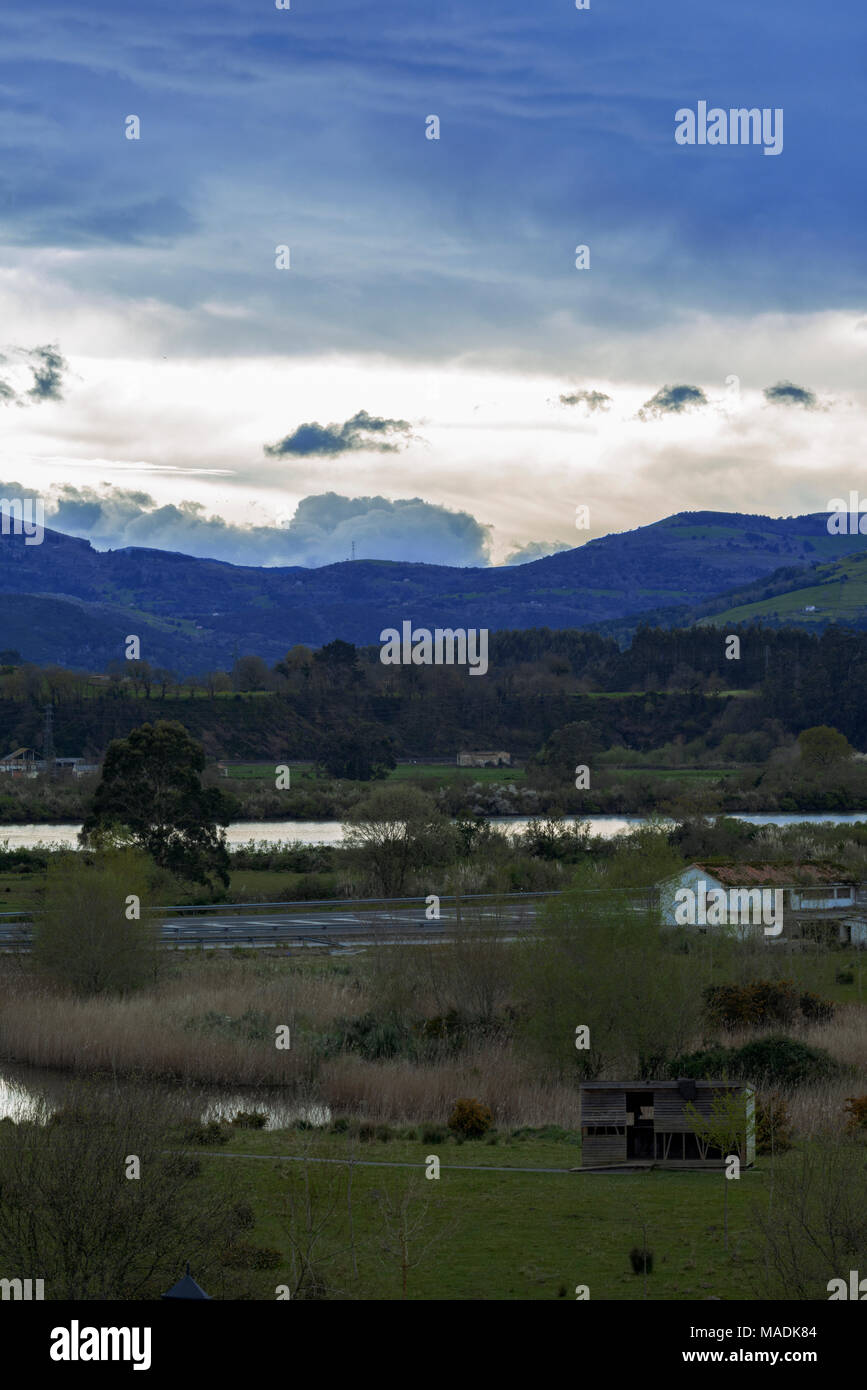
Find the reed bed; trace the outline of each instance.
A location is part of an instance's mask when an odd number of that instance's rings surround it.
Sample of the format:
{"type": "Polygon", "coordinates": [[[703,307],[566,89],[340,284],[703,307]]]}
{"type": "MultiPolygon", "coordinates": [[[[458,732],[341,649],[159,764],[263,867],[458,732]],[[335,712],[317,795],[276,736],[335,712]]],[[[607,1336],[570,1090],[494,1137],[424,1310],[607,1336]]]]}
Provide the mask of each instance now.
{"type": "Polygon", "coordinates": [[[580,1111],[577,1085],[545,1083],[528,1063],[515,1056],[506,1042],[472,1049],[459,1058],[445,1062],[420,1064],[399,1060],[373,1063],[349,1054],[324,1063],[319,1074],[320,1093],[333,1110],[396,1123],[447,1122],[458,1097],[476,1098],[489,1106],[499,1127],[556,1125],[571,1129],[578,1128],[580,1111]]]}

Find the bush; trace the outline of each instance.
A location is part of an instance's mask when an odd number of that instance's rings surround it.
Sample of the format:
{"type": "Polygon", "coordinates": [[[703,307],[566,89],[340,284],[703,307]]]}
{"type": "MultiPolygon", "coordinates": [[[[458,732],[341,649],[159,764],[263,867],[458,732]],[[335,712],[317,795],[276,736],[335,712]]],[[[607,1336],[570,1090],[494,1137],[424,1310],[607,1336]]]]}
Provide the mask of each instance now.
{"type": "Polygon", "coordinates": [[[382,1018],[371,1012],[357,1017],[338,1020],[335,1025],[335,1031],[323,1037],[318,1044],[321,1055],[328,1057],[348,1052],[353,1052],[370,1061],[394,1058],[403,1055],[414,1058],[417,1048],[417,1043],[410,1030],[393,1017],[382,1018]]]}
{"type": "Polygon", "coordinates": [[[758,1039],[739,1048],[713,1046],[674,1059],[668,1069],[669,1076],[716,1080],[724,1077],[759,1084],[789,1087],[827,1079],[839,1073],[839,1067],[827,1053],[780,1034],[758,1039]]]}
{"type": "Polygon", "coordinates": [[[836,970],[835,977],[835,982],[839,984],[850,984],[854,982],[854,971],[851,966],[836,970]]]}
{"type": "Polygon", "coordinates": [[[442,1125],[424,1125],[421,1131],[421,1139],[424,1144],[443,1144],[448,1138],[448,1132],[442,1125]]]}
{"type": "Polygon", "coordinates": [[[736,1074],[745,1080],[762,1081],[784,1086],[794,1086],[827,1079],[838,1071],[837,1065],[830,1056],[799,1041],[782,1036],[773,1036],[748,1043],[734,1053],[736,1074]]]}
{"type": "Polygon", "coordinates": [[[859,1097],[847,1097],[844,1107],[844,1111],[848,1112],[847,1131],[854,1132],[867,1129],[867,1094],[859,1097]]]}
{"type": "Polygon", "coordinates": [[[830,1022],[834,1015],[834,1006],[832,1002],[823,999],[819,996],[810,992],[803,992],[800,997],[800,1010],[805,1019],[812,1022],[823,1023],[830,1022]]]}
{"type": "Polygon", "coordinates": [[[391,1131],[388,1125],[384,1124],[376,1126],[376,1139],[382,1142],[389,1142],[391,1138],[391,1131]]]}
{"type": "Polygon", "coordinates": [[[187,1131],[184,1136],[186,1142],[205,1146],[228,1143],[229,1134],[228,1127],[213,1119],[206,1124],[198,1124],[187,1131]]]}
{"type": "Polygon", "coordinates": [[[475,1099],[461,1098],[455,1102],[454,1109],[447,1125],[455,1134],[464,1138],[479,1138],[490,1129],[493,1119],[490,1109],[475,1099]]]}
{"type": "Polygon", "coordinates": [[[253,1129],[259,1130],[265,1128],[268,1117],[265,1112],[253,1111],[238,1111],[231,1121],[232,1126],[240,1128],[253,1129]]]}
{"type": "Polygon", "coordinates": [[[252,1229],[255,1224],[255,1215],[252,1206],[247,1203],[237,1203],[233,1209],[233,1214],[238,1230],[247,1230],[252,1229]]]}
{"type": "Polygon", "coordinates": [[[358,1135],[359,1142],[372,1142],[376,1135],[376,1130],[373,1124],[365,1123],[359,1126],[358,1135]]]}
{"type": "Polygon", "coordinates": [[[225,1252],[222,1263],[227,1267],[234,1269],[266,1270],[276,1268],[281,1264],[283,1257],[282,1253],[275,1248],[258,1246],[243,1242],[237,1242],[225,1252]]]}
{"type": "Polygon", "coordinates": [[[792,1148],[791,1127],[786,1101],[776,1093],[756,1098],[755,1121],[755,1135],[756,1153],[760,1155],[783,1152],[792,1148]]]}
{"type": "Polygon", "coordinates": [[[813,1022],[828,1022],[833,1016],[835,1005],[810,992],[799,993],[792,981],[785,980],[779,981],[757,980],[741,986],[731,984],[708,987],[704,992],[705,1012],[709,1021],[731,1031],[738,1027],[752,1026],[759,1027],[774,1024],[789,1024],[794,1021],[799,1011],[804,1019],[813,1022]]]}
{"type": "Polygon", "coordinates": [[[709,987],[704,991],[705,1011],[710,1021],[730,1030],[742,1026],[759,1026],[771,1023],[790,1023],[795,1016],[798,1006],[797,991],[791,981],[774,981],[758,980],[742,986],[729,984],[709,987]]]}
{"type": "Polygon", "coordinates": [[[634,1274],[645,1273],[651,1273],[653,1269],[653,1251],[649,1249],[634,1247],[629,1251],[629,1256],[634,1274]]]}

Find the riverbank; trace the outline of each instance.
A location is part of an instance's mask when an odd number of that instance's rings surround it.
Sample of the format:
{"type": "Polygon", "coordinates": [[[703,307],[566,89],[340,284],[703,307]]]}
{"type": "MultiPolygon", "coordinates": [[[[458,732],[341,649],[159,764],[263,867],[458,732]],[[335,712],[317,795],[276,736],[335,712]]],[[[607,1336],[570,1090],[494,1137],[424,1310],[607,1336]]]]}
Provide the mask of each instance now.
{"type": "MultiPolygon", "coordinates": [[[[398,764],[383,781],[387,785],[415,786],[434,799],[440,811],[454,818],[490,819],[549,816],[640,818],[656,814],[680,819],[697,815],[854,814],[867,804],[867,766],[860,761],[829,779],[768,765],[656,767],[639,762],[619,766],[603,760],[593,767],[589,788],[578,791],[573,783],[553,780],[548,770],[532,767],[459,768],[452,764],[398,764]]],[[[273,765],[253,762],[220,769],[210,765],[204,780],[228,796],[232,823],[253,826],[291,821],[324,824],[345,820],[379,783],[325,778],[308,766],[291,769],[291,786],[277,790],[273,765]]],[[[0,838],[22,825],[77,826],[85,817],[97,783],[95,774],[68,782],[0,778],[0,838]]]]}

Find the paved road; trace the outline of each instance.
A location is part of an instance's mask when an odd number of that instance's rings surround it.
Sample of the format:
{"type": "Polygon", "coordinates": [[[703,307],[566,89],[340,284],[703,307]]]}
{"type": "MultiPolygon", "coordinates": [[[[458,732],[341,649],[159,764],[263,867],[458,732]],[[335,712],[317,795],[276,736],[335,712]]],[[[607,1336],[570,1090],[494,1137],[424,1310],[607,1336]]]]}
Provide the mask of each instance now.
{"type": "MultiPolygon", "coordinates": [[[[372,908],[365,907],[325,908],[317,905],[270,912],[254,911],[238,914],[225,910],[170,914],[164,921],[162,935],[164,943],[182,948],[203,945],[216,947],[237,944],[272,946],[282,943],[301,945],[323,945],[337,950],[375,942],[406,943],[450,939],[459,926],[454,905],[442,905],[439,920],[427,918],[425,904],[411,906],[372,908]]],[[[496,935],[509,937],[532,926],[541,905],[539,899],[522,902],[464,904],[460,917],[464,927],[481,927],[496,935]]],[[[0,921],[0,945],[26,945],[30,939],[30,923],[0,921]]]]}
{"type": "MultiPolygon", "coordinates": [[[[441,939],[451,937],[457,928],[457,915],[453,908],[442,908],[439,920],[428,920],[424,906],[375,911],[303,910],[289,913],[255,914],[227,917],[220,915],[192,918],[176,917],[167,919],[163,928],[163,938],[181,945],[202,940],[240,942],[252,938],[257,942],[296,940],[367,942],[379,939],[406,941],[441,939]]],[[[511,934],[532,925],[536,912],[536,903],[462,911],[463,926],[483,927],[498,934],[511,934]]]]}

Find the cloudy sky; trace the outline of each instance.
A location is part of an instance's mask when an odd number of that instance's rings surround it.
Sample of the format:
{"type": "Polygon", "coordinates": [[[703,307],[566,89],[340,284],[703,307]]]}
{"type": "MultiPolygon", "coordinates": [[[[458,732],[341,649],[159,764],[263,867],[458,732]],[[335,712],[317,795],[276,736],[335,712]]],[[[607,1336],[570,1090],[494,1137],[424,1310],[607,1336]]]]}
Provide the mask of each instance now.
{"type": "Polygon", "coordinates": [[[863,209],[867,111],[862,95],[866,10],[851,0],[820,8],[803,0],[696,7],[695,0],[593,0],[586,11],[565,0],[435,0],[293,0],[287,11],[266,0],[146,0],[140,3],[6,5],[0,19],[0,470],[3,487],[44,495],[53,525],[106,546],[145,544],[254,564],[324,564],[356,554],[466,564],[522,559],[691,508],[739,509],[778,515],[817,510],[862,484],[867,398],[863,209]],[[709,106],[783,109],[783,152],[769,158],[760,146],[678,145],[675,112],[709,106]],[[577,506],[590,507],[590,531],[574,528],[577,506]],[[589,269],[576,269],[576,247],[589,246],[589,269]]]}

